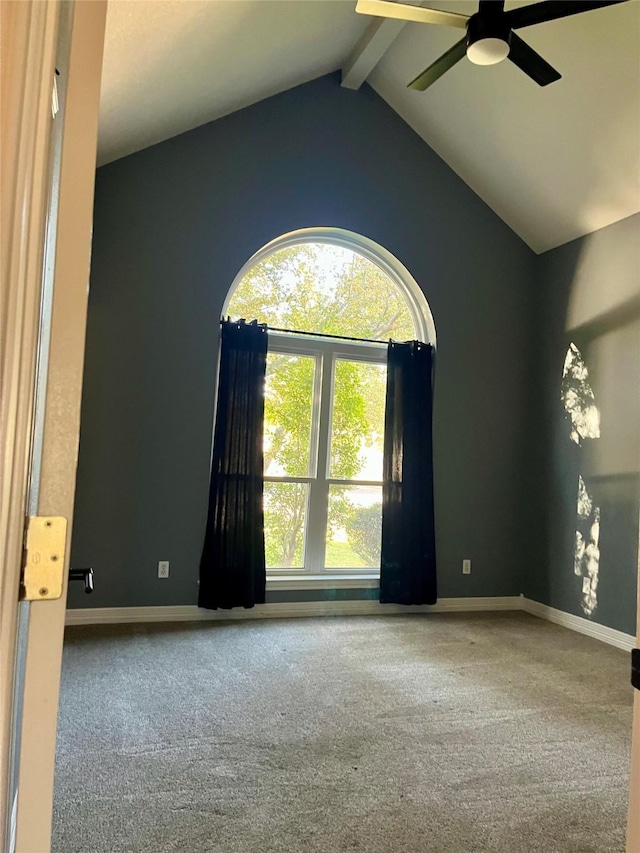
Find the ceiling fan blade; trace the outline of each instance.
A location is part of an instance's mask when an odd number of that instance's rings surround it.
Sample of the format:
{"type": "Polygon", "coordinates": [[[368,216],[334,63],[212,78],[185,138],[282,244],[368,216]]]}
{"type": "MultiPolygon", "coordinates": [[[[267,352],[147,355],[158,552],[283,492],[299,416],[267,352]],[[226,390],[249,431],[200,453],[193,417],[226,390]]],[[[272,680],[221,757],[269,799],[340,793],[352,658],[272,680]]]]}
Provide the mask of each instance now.
{"type": "Polygon", "coordinates": [[[544,0],[544,1],[510,10],[504,14],[504,21],[513,29],[529,26],[564,17],[586,12],[590,10],[617,4],[627,0],[583,0],[544,0]]]}
{"type": "Polygon", "coordinates": [[[465,56],[466,50],[466,37],[458,42],[411,82],[407,87],[420,91],[424,91],[465,56]]]}
{"type": "Polygon", "coordinates": [[[512,32],[510,50],[508,59],[541,86],[545,86],[561,78],[561,74],[558,72],[518,36],[512,32]]]}
{"type": "Polygon", "coordinates": [[[422,23],[439,24],[461,28],[465,28],[468,20],[468,16],[457,13],[434,10],[406,4],[397,3],[390,0],[358,0],[355,12],[363,14],[396,19],[422,23]]]}

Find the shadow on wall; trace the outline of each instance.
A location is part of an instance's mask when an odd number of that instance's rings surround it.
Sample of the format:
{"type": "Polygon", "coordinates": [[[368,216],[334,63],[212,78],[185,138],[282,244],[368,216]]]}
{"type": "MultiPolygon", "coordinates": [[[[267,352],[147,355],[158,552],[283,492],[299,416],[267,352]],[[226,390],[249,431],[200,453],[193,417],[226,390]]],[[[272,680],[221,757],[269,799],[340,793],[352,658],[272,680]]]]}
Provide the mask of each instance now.
{"type": "Polygon", "coordinates": [[[636,247],[637,216],[619,223],[541,256],[540,342],[540,408],[535,417],[540,439],[540,529],[545,532],[539,555],[540,577],[527,579],[525,594],[559,609],[582,616],[629,633],[635,633],[635,607],[638,558],[638,525],[640,517],[640,305],[639,254],[636,247]]]}

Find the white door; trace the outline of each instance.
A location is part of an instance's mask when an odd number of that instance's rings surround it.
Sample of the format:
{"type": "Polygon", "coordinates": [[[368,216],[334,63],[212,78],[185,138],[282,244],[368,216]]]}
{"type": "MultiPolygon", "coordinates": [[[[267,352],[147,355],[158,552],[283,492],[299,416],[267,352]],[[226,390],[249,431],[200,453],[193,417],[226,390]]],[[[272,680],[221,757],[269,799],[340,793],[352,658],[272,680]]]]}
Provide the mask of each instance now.
{"type": "Polygon", "coordinates": [[[75,486],[88,285],[99,97],[107,0],[77,2],[2,0],[1,8],[2,94],[2,274],[0,376],[2,383],[2,474],[0,596],[0,849],[20,853],[49,853],[50,844],[56,728],[70,538],[75,486]],[[69,521],[63,565],[61,598],[18,604],[26,515],[62,517],[69,521]],[[56,117],[53,91],[56,66],[60,66],[61,109],[56,117]]]}

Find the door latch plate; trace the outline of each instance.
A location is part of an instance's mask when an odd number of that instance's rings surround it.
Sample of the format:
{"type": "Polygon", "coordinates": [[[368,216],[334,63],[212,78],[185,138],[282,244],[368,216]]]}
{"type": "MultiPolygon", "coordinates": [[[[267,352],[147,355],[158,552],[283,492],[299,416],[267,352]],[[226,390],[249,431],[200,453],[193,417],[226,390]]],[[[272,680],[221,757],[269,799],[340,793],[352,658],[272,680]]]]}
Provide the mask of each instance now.
{"type": "Polygon", "coordinates": [[[66,543],[67,519],[63,517],[30,516],[27,522],[20,600],[35,601],[54,600],[61,598],[63,587],[63,573],[66,543]]]}

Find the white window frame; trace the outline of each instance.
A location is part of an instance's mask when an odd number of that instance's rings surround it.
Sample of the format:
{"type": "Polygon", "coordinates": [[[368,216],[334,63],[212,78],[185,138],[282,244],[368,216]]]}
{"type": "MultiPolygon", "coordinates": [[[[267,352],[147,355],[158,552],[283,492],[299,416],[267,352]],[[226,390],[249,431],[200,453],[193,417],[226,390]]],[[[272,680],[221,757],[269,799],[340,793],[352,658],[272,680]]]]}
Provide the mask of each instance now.
{"type": "MultiPolygon", "coordinates": [[[[222,316],[226,316],[236,288],[253,267],[280,249],[307,243],[316,243],[340,246],[363,256],[378,266],[396,286],[405,299],[414,325],[416,338],[430,344],[435,349],[437,344],[435,323],[425,295],[411,274],[393,254],[377,243],[362,235],[343,229],[331,227],[313,227],[293,231],[274,239],[256,252],[241,268],[233,281],[223,305],[222,316]]],[[[319,367],[316,371],[316,382],[333,382],[333,363],[337,357],[387,364],[387,344],[333,339],[320,337],[278,333],[269,331],[269,350],[291,354],[312,355],[319,359],[319,367]],[[323,369],[327,363],[330,369],[323,369]]],[[[379,569],[325,569],[314,571],[299,568],[293,569],[269,570],[267,576],[267,590],[285,589],[290,590],[304,589],[375,588],[379,586],[379,569]]],[[[353,485],[382,485],[377,482],[331,480],[327,470],[326,483],[353,485]]],[[[320,431],[331,414],[331,410],[312,419],[320,431]]],[[[331,406],[333,398],[333,387],[328,394],[316,395],[314,387],[314,400],[318,399],[331,406]]],[[[305,478],[277,478],[265,477],[265,481],[304,482],[305,478]]],[[[311,435],[311,447],[312,451],[318,436],[311,435]]],[[[330,440],[329,435],[326,451],[328,455],[330,440]]],[[[317,530],[312,538],[318,539],[317,530]]]]}
{"type": "Polygon", "coordinates": [[[281,249],[306,243],[321,243],[339,246],[350,250],[363,256],[379,267],[394,283],[405,298],[415,328],[416,338],[436,348],[437,343],[435,323],[428,303],[422,290],[411,274],[396,257],[382,246],[362,235],[344,229],[329,227],[315,227],[296,230],[276,238],[257,251],[243,266],[235,277],[223,305],[222,316],[226,316],[230,302],[237,287],[251,269],[264,259],[281,249]]]}
{"type": "Polygon", "coordinates": [[[304,568],[275,568],[267,570],[267,588],[293,588],[291,582],[301,583],[307,588],[336,587],[336,582],[340,580],[340,586],[377,586],[380,568],[324,568],[324,558],[329,486],[334,485],[359,486],[382,486],[382,480],[343,479],[330,477],[329,462],[334,389],[335,363],[340,359],[387,365],[387,344],[345,341],[326,338],[270,332],[268,351],[316,358],[310,450],[312,462],[316,461],[315,471],[306,476],[296,477],[265,475],[264,482],[309,483],[309,490],[306,519],[306,541],[311,553],[305,549],[304,568]]]}

